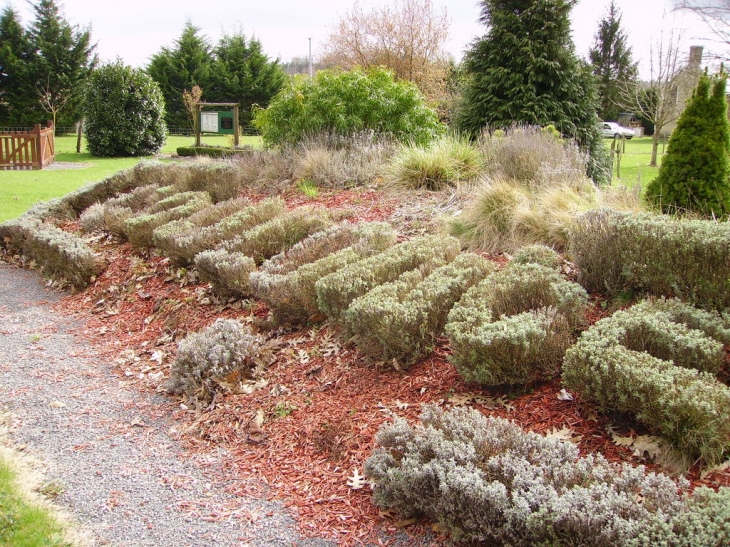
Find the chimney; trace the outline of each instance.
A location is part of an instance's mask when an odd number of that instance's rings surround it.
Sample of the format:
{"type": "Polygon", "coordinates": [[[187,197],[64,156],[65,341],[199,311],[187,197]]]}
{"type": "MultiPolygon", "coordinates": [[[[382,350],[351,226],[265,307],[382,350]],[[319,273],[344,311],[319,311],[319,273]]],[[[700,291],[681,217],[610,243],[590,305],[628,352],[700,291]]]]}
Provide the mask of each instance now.
{"type": "Polygon", "coordinates": [[[703,46],[690,46],[689,60],[688,64],[690,68],[695,69],[699,69],[701,64],[703,52],[703,46]]]}

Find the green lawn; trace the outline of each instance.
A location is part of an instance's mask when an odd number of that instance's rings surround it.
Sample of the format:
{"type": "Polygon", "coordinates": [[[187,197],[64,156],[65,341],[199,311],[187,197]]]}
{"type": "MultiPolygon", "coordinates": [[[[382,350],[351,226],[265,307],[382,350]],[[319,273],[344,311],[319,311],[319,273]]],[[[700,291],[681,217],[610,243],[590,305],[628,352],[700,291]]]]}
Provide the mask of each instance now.
{"type": "MultiPolygon", "coordinates": [[[[76,164],[78,168],[50,169],[27,171],[0,171],[0,222],[17,217],[36,203],[65,195],[87,183],[101,180],[123,169],[133,167],[141,158],[97,158],[85,151],[85,139],[82,145],[82,153],[76,154],[76,135],[61,135],[56,138],[56,153],[55,162],[72,163],[76,164]]],[[[177,147],[194,145],[194,137],[170,136],[167,140],[160,154],[175,154],[177,147]]],[[[204,136],[203,143],[211,145],[229,146],[230,136],[204,136]]],[[[260,137],[243,136],[240,143],[260,148],[262,146],[260,137]]]]}
{"type": "MultiPolygon", "coordinates": [[[[652,137],[640,137],[626,141],[626,149],[621,158],[620,177],[617,177],[616,166],[614,163],[614,175],[613,184],[621,183],[631,187],[636,183],[639,182],[645,187],[648,182],[657,176],[658,172],[658,167],[649,167],[651,157],[652,137]]],[[[658,162],[660,165],[663,145],[660,143],[658,151],[658,162]]],[[[611,139],[605,139],[604,142],[607,148],[611,146],[611,139]]]]}

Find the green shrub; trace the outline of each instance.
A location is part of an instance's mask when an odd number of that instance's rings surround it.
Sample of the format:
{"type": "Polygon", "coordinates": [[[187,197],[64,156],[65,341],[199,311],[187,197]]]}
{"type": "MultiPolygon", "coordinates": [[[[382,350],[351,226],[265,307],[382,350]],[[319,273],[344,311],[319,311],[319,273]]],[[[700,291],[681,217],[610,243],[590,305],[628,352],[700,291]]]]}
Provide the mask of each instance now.
{"type": "Polygon", "coordinates": [[[727,113],[728,109],[726,97],[726,77],[724,73],[712,79],[706,73],[701,75],[697,86],[677,122],[677,126],[672,133],[657,176],[646,187],[646,199],[666,212],[677,212],[694,211],[711,218],[722,217],[730,214],[730,124],[727,113]]]}
{"type": "Polygon", "coordinates": [[[131,244],[136,247],[141,248],[150,247],[153,243],[153,233],[156,228],[171,221],[187,217],[210,206],[212,202],[209,195],[205,192],[185,192],[163,199],[152,206],[147,213],[131,217],[124,221],[124,232],[131,244]]]}
{"type": "Polygon", "coordinates": [[[331,224],[332,218],[325,210],[304,206],[284,213],[264,223],[251,228],[242,234],[224,242],[221,246],[230,252],[240,252],[253,258],[258,265],[266,259],[285,251],[309,235],[321,230],[331,224]]]}
{"type": "Polygon", "coordinates": [[[256,268],[255,260],[239,252],[233,252],[222,249],[216,249],[201,252],[195,255],[194,261],[203,281],[210,282],[216,292],[226,295],[233,295],[246,297],[251,294],[249,276],[256,268]]]}
{"type": "Polygon", "coordinates": [[[464,378],[484,385],[523,384],[557,373],[565,351],[572,344],[571,331],[583,322],[587,301],[587,294],[579,285],[564,280],[556,271],[537,264],[512,264],[500,271],[492,274],[465,293],[449,314],[445,330],[452,347],[451,361],[464,378]]]}
{"type": "Polygon", "coordinates": [[[404,367],[408,367],[432,350],[436,338],[442,334],[448,313],[465,291],[495,269],[494,263],[471,253],[457,256],[453,262],[437,268],[426,276],[417,270],[406,272],[395,281],[377,286],[364,295],[355,299],[344,313],[343,322],[349,331],[355,334],[358,348],[374,360],[391,362],[395,360],[404,367]]]}
{"type": "Polygon", "coordinates": [[[252,273],[249,279],[254,295],[268,304],[277,322],[295,324],[304,323],[311,317],[319,314],[315,284],[321,278],[342,268],[347,265],[384,250],[395,244],[396,234],[389,224],[381,222],[368,222],[351,225],[340,225],[311,236],[295,246],[287,253],[276,256],[263,264],[259,271],[252,273]]]}
{"type": "Polygon", "coordinates": [[[478,149],[466,139],[452,136],[444,136],[428,145],[404,144],[391,160],[388,169],[390,178],[393,184],[412,189],[424,188],[428,190],[441,190],[446,187],[453,186],[460,181],[466,181],[474,179],[481,175],[484,169],[482,157],[478,149]]]}
{"type": "Polygon", "coordinates": [[[707,333],[717,333],[727,342],[729,321],[718,316],[694,310],[689,306],[676,301],[668,303],[643,302],[600,321],[583,333],[577,344],[566,352],[562,377],[566,386],[605,409],[629,413],[651,428],[655,429],[693,457],[702,457],[710,464],[721,462],[730,449],[730,388],[718,382],[714,375],[725,361],[721,343],[710,338],[707,333]]]}
{"type": "Polygon", "coordinates": [[[637,215],[622,214],[608,210],[598,210],[582,215],[571,229],[570,252],[579,272],[578,280],[588,291],[611,296],[634,292],[660,296],[676,296],[703,308],[730,309],[730,223],[696,220],[679,220],[669,217],[645,214],[637,215]]]}
{"type": "Polygon", "coordinates": [[[563,261],[559,254],[552,248],[541,244],[534,244],[522,247],[514,254],[512,261],[516,264],[524,264],[533,263],[541,265],[554,270],[559,270],[563,261]]]}
{"type": "Polygon", "coordinates": [[[248,182],[236,165],[229,161],[222,162],[200,161],[185,163],[178,167],[182,174],[173,183],[178,192],[195,191],[207,191],[216,203],[234,198],[240,195],[243,188],[247,186],[248,182]]]}
{"type": "Polygon", "coordinates": [[[254,205],[246,207],[223,218],[215,224],[198,229],[194,229],[179,233],[165,241],[163,252],[177,263],[184,264],[191,264],[198,253],[216,248],[225,241],[241,234],[280,215],[284,210],[284,201],[278,197],[265,199],[254,205]]]}
{"type": "Polygon", "coordinates": [[[188,146],[186,147],[178,147],[176,150],[177,155],[183,157],[187,157],[202,156],[214,158],[227,158],[241,154],[247,154],[251,153],[252,147],[231,148],[204,146],[188,146]]]}
{"type": "Polygon", "coordinates": [[[88,150],[95,156],[141,156],[156,153],[162,146],[165,139],[166,127],[164,121],[164,102],[159,86],[143,70],[124,66],[120,61],[94,69],[87,84],[84,101],[85,130],[88,150]]]}
{"type": "Polygon", "coordinates": [[[460,246],[457,239],[443,236],[424,236],[392,247],[382,253],[348,265],[337,271],[322,277],[315,285],[319,309],[330,318],[339,319],[355,298],[363,295],[378,285],[396,280],[402,273],[419,268],[425,273],[453,260],[459,254],[460,246]]]}
{"type": "Polygon", "coordinates": [[[218,319],[216,322],[199,332],[190,334],[178,344],[178,353],[171,369],[171,376],[167,386],[169,392],[208,402],[219,387],[219,382],[233,383],[231,377],[242,379],[250,377],[256,367],[262,365],[263,340],[237,321],[230,319],[218,319]]]}
{"type": "Polygon", "coordinates": [[[444,131],[435,111],[426,106],[424,99],[414,84],[403,81],[396,81],[392,73],[382,67],[365,71],[358,68],[349,71],[327,70],[318,71],[312,79],[301,74],[288,81],[283,88],[272,100],[266,109],[255,109],[253,124],[260,132],[265,143],[269,145],[297,144],[307,136],[327,132],[343,135],[369,130],[379,134],[389,135],[401,141],[427,142],[444,131]]]}
{"type": "Polygon", "coordinates": [[[686,481],[674,482],[669,476],[645,472],[644,467],[609,463],[601,456],[579,457],[578,449],[569,443],[522,431],[517,425],[499,418],[485,417],[476,410],[457,408],[447,412],[433,406],[425,406],[419,424],[412,427],[401,417],[382,427],[376,435],[378,447],[365,463],[365,475],[374,482],[373,502],[381,508],[397,511],[402,518],[424,516],[450,533],[454,540],[477,544],[528,547],[547,545],[555,547],[602,547],[659,545],[716,547],[729,541],[727,501],[730,489],[723,489],[716,494],[702,488],[695,496],[679,493],[688,486],[686,481]]]}

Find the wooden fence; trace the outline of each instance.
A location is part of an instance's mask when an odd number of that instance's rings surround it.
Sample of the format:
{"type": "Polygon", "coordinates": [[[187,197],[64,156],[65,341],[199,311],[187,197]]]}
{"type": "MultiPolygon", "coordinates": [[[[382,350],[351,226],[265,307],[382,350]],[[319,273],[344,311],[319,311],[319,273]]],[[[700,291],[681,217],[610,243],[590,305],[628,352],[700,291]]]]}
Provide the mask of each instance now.
{"type": "Polygon", "coordinates": [[[19,170],[42,169],[54,161],[55,154],[54,131],[50,122],[47,128],[43,128],[38,124],[30,131],[20,131],[0,132],[0,170],[19,170]]]}

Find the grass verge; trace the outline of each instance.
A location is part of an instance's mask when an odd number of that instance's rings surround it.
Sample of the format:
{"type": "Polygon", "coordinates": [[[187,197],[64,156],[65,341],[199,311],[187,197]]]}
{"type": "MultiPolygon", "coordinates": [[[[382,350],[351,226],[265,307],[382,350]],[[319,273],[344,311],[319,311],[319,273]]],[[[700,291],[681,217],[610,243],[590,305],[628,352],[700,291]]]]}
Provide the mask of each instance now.
{"type": "MultiPolygon", "coordinates": [[[[614,161],[613,184],[621,183],[631,188],[638,182],[645,188],[648,183],[658,175],[659,167],[649,167],[651,157],[652,141],[652,137],[636,137],[626,142],[626,148],[621,157],[620,174],[619,178],[615,162],[614,161]]],[[[659,143],[657,162],[661,166],[662,154],[666,147],[666,143],[659,143]]],[[[604,144],[608,149],[611,145],[611,139],[605,139],[604,144]]]]}

